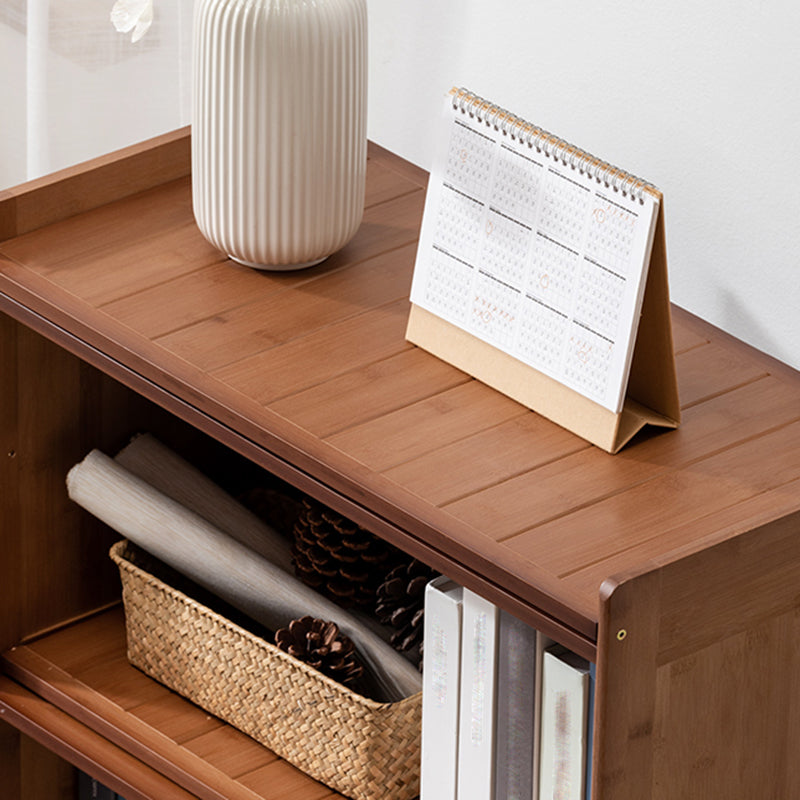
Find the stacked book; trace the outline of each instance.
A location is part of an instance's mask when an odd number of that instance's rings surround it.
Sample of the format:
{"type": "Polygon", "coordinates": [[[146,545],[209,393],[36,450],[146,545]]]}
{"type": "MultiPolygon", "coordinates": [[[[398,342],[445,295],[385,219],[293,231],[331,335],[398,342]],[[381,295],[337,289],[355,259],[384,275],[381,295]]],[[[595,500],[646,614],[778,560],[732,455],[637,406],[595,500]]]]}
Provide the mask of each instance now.
{"type": "Polygon", "coordinates": [[[423,670],[421,800],[588,800],[590,795],[591,736],[593,713],[594,666],[471,591],[442,576],[429,583],[426,590],[424,624],[425,657],[423,670]]]}

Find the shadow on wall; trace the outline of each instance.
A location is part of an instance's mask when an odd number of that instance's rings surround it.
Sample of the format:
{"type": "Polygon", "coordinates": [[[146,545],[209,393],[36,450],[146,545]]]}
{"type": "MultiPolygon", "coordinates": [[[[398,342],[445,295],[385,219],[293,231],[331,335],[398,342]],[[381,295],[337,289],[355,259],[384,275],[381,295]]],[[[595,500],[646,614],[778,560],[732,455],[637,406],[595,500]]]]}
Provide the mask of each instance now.
{"type": "Polygon", "coordinates": [[[745,304],[739,296],[729,289],[721,286],[720,291],[721,300],[720,305],[722,318],[717,324],[725,330],[736,331],[736,336],[757,349],[782,361],[789,363],[791,357],[786,347],[786,343],[775,337],[766,325],[762,323],[754,313],[752,307],[745,304]]]}

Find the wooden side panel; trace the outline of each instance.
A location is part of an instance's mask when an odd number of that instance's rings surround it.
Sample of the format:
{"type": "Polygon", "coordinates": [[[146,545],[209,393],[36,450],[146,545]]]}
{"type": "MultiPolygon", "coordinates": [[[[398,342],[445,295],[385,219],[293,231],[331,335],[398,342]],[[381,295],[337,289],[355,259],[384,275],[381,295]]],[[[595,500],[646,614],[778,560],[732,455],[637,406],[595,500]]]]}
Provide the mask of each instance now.
{"type": "Polygon", "coordinates": [[[797,796],[797,737],[794,741],[794,751],[789,753],[789,727],[792,711],[796,714],[797,692],[788,670],[797,671],[796,643],[798,639],[797,613],[791,612],[757,624],[753,627],[662,666],[657,673],[654,742],[670,743],[654,760],[653,800],[673,798],[757,797],[761,800],[782,800],[797,796]],[[770,676],[782,676],[790,680],[775,679],[770,676]]]}
{"type": "Polygon", "coordinates": [[[18,334],[17,380],[4,389],[17,392],[19,412],[19,441],[17,453],[16,489],[22,515],[16,535],[20,542],[19,567],[22,578],[14,607],[21,609],[20,634],[24,636],[109,601],[117,594],[113,572],[104,563],[101,527],[80,512],[67,497],[65,486],[66,473],[97,437],[103,416],[91,401],[99,397],[101,378],[54,345],[21,327],[18,334]]]}
{"type": "Polygon", "coordinates": [[[0,242],[39,228],[56,221],[189,174],[190,164],[190,149],[189,128],[184,128],[98,158],[84,164],[69,168],[0,193],[0,242]]]}
{"type": "Polygon", "coordinates": [[[18,534],[21,521],[22,509],[20,505],[18,474],[20,461],[19,454],[18,406],[16,389],[18,324],[0,314],[0,554],[0,608],[4,609],[0,617],[0,650],[20,637],[20,611],[17,602],[22,593],[21,574],[21,542],[18,534]]]}
{"type": "Polygon", "coordinates": [[[182,431],[182,427],[164,412],[54,344],[7,317],[0,315],[0,554],[0,649],[4,650],[28,636],[118,600],[119,592],[118,574],[106,553],[115,538],[104,526],[73,503],[67,496],[65,481],[68,470],[95,446],[112,452],[125,444],[130,435],[140,429],[182,431]]]}
{"type": "MultiPolygon", "coordinates": [[[[76,796],[77,775],[73,766],[33,739],[20,733],[17,729],[0,721],[0,796],[5,800],[70,800],[76,796]]],[[[0,707],[0,719],[6,716],[5,710],[0,707]]]]}
{"type": "MultiPolygon", "coordinates": [[[[20,768],[20,757],[22,736],[18,730],[10,725],[0,721],[0,784],[3,788],[3,797],[9,800],[21,800],[22,796],[20,768]]],[[[0,720],[5,716],[1,715],[0,720]]]]}
{"type": "Polygon", "coordinates": [[[606,583],[600,618],[596,728],[593,795],[596,800],[628,800],[634,798],[657,800],[728,800],[732,797],[755,797],[772,800],[799,796],[800,766],[796,757],[800,742],[800,513],[796,513],[630,579],[606,583]]]}
{"type": "Polygon", "coordinates": [[[657,629],[652,618],[658,613],[660,594],[660,574],[656,572],[638,578],[635,587],[623,585],[602,605],[598,641],[597,677],[592,782],[592,800],[646,800],[651,797],[653,766],[655,703],[655,680],[657,649],[657,629]]]}
{"type": "Polygon", "coordinates": [[[21,739],[21,772],[22,796],[26,800],[55,800],[59,798],[72,798],[76,796],[77,784],[77,773],[74,767],[49,749],[33,739],[23,735],[21,739]]]}

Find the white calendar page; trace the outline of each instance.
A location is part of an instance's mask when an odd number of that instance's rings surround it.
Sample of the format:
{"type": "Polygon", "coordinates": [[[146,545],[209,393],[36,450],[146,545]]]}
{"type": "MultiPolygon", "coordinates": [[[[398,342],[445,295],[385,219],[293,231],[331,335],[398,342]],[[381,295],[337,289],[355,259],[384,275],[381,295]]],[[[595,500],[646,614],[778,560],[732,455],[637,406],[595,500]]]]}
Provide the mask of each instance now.
{"type": "Polygon", "coordinates": [[[454,109],[450,96],[445,103],[441,133],[429,182],[411,292],[412,302],[503,351],[616,413],[622,409],[648,266],[658,200],[646,191],[640,199],[625,194],[464,112],[454,109]]]}

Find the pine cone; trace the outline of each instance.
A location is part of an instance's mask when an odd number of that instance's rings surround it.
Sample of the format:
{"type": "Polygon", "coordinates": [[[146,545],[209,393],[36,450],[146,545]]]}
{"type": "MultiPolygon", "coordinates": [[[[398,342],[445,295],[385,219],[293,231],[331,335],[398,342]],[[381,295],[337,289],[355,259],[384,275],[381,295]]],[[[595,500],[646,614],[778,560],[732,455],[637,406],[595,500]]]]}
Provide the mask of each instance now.
{"type": "Polygon", "coordinates": [[[292,496],[288,493],[264,486],[258,486],[251,488],[239,495],[239,501],[257,516],[287,538],[291,538],[293,527],[302,510],[301,501],[292,496]]]}
{"type": "Polygon", "coordinates": [[[438,576],[437,572],[416,559],[411,560],[397,566],[388,573],[377,591],[376,615],[380,621],[393,627],[395,631],[390,640],[393,647],[400,652],[405,653],[421,667],[423,642],[424,600],[425,588],[428,582],[438,576]]]}
{"type": "Polygon", "coordinates": [[[279,629],[275,635],[275,643],[282,650],[340,683],[352,688],[363,673],[363,667],[357,659],[353,642],[348,637],[341,633],[335,623],[306,616],[292,621],[287,628],[279,629]]]}
{"type": "Polygon", "coordinates": [[[400,551],[359,526],[311,500],[304,499],[301,513],[294,527],[294,541],[292,552],[297,578],[331,598],[344,607],[373,608],[375,601],[375,594],[382,575],[390,565],[397,563],[401,556],[400,551]]]}

